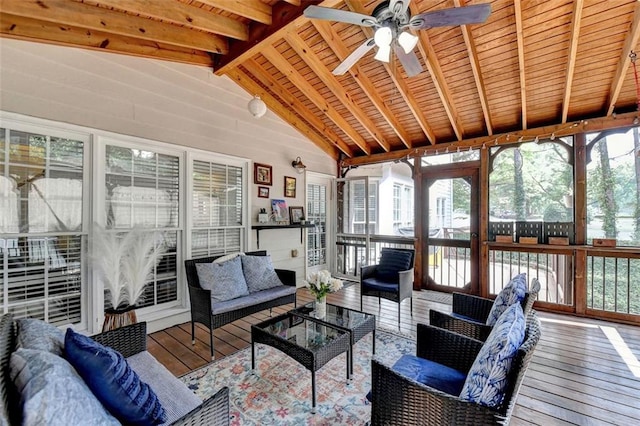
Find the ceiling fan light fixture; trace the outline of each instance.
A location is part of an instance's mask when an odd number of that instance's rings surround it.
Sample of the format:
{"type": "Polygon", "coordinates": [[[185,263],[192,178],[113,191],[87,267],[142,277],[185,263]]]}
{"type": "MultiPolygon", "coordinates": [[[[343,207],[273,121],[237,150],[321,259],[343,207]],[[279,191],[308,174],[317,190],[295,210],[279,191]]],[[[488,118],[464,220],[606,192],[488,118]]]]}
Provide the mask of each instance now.
{"type": "Polygon", "coordinates": [[[389,47],[392,41],[393,36],[391,28],[384,26],[382,26],[375,31],[374,37],[374,41],[376,45],[380,48],[385,47],[389,47]]]}
{"type": "Polygon", "coordinates": [[[390,60],[391,50],[390,46],[380,46],[374,58],[377,60],[387,63],[389,63],[390,60]]]}
{"type": "Polygon", "coordinates": [[[398,39],[398,43],[402,48],[406,54],[409,54],[416,46],[418,42],[419,38],[416,36],[406,31],[404,31],[399,35],[398,39]]]}

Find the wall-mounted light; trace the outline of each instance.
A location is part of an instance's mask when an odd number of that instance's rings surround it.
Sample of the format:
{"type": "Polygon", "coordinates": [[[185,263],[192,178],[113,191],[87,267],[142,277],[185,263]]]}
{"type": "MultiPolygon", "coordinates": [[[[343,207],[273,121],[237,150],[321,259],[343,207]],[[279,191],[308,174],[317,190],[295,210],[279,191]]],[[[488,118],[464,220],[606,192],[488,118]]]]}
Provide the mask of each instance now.
{"type": "Polygon", "coordinates": [[[304,165],[300,157],[298,157],[293,161],[292,162],[292,167],[294,167],[295,168],[297,173],[300,174],[304,173],[305,169],[306,169],[306,165],[304,165]]]}
{"type": "Polygon", "coordinates": [[[253,99],[250,100],[247,106],[249,111],[255,118],[259,118],[265,115],[267,108],[265,103],[261,100],[259,96],[255,95],[253,99]]]}

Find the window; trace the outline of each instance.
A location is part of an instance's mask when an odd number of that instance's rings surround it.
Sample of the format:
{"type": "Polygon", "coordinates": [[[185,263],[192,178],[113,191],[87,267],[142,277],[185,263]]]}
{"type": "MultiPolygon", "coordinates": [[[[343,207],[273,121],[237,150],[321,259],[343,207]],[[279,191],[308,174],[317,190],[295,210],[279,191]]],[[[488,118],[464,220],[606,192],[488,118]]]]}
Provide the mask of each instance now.
{"type": "Polygon", "coordinates": [[[194,160],[192,175],[192,203],[191,208],[192,220],[191,241],[192,257],[202,257],[227,253],[242,251],[245,230],[243,220],[243,167],[207,161],[194,160]]]}
{"type": "Polygon", "coordinates": [[[634,128],[623,133],[612,134],[602,137],[598,134],[587,134],[587,145],[592,144],[591,151],[591,160],[587,165],[587,236],[589,244],[595,238],[616,238],[618,246],[640,246],[640,177],[640,143],[638,135],[638,129],[634,128]]]}
{"type": "Polygon", "coordinates": [[[369,182],[368,206],[369,212],[368,223],[368,227],[365,227],[366,222],[365,207],[365,185],[363,181],[351,181],[350,184],[352,197],[351,200],[353,212],[352,216],[353,218],[351,232],[355,234],[366,234],[364,233],[376,234],[377,225],[377,213],[378,191],[378,184],[375,182],[369,182]]]}
{"type": "Polygon", "coordinates": [[[307,219],[316,224],[315,227],[307,230],[307,266],[312,267],[326,264],[326,246],[327,242],[326,227],[327,216],[326,193],[326,186],[317,184],[307,184],[307,212],[306,210],[307,219]]]}
{"type": "Polygon", "coordinates": [[[137,307],[146,307],[178,300],[177,284],[178,244],[181,239],[181,232],[177,229],[179,221],[180,156],[169,155],[149,150],[136,149],[108,143],[105,147],[105,202],[106,228],[113,231],[125,231],[134,227],[148,229],[150,233],[159,230],[163,232],[168,250],[160,260],[151,280],[146,286],[141,301],[137,303],[137,307]]]}
{"type": "Polygon", "coordinates": [[[44,129],[31,131],[2,128],[0,134],[0,300],[4,312],[11,312],[17,317],[27,316],[44,320],[54,324],[80,324],[83,319],[83,302],[86,298],[86,286],[83,279],[83,268],[86,250],[86,235],[83,230],[83,213],[89,205],[83,194],[86,177],[84,164],[88,137],[84,135],[74,135],[54,136],[44,129]]]}
{"type": "Polygon", "coordinates": [[[393,183],[393,226],[394,232],[403,227],[413,226],[413,218],[414,214],[413,209],[413,188],[409,186],[398,183],[393,183]]]}

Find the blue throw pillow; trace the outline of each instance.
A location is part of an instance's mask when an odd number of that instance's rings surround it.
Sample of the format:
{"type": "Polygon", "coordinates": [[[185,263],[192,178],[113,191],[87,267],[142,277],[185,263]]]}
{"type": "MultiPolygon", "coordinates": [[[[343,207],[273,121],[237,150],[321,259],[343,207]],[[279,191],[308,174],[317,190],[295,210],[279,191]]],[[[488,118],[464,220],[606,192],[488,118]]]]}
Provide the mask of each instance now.
{"type": "Polygon", "coordinates": [[[412,253],[407,251],[393,250],[394,249],[383,248],[381,251],[381,257],[376,269],[376,277],[382,280],[387,281],[397,282],[399,278],[399,272],[409,270],[411,266],[412,253]]]}
{"type": "Polygon", "coordinates": [[[84,380],[94,394],[110,412],[123,423],[138,425],[154,425],[166,421],[166,414],[156,395],[148,385],[140,380],[138,376],[131,368],[121,354],[100,344],[89,337],[78,334],[68,328],[65,337],[65,356],[84,380]]]}
{"type": "Polygon", "coordinates": [[[53,325],[41,320],[28,318],[22,318],[17,320],[17,338],[16,347],[28,349],[40,350],[52,353],[58,356],[63,356],[64,342],[64,333],[59,329],[53,325]]]}
{"type": "Polygon", "coordinates": [[[225,301],[248,295],[248,288],[243,273],[242,264],[239,256],[223,262],[203,263],[197,263],[196,268],[201,287],[211,291],[211,299],[213,303],[225,301]]]}
{"type": "Polygon", "coordinates": [[[524,339],[526,323],[521,305],[517,303],[512,305],[501,315],[478,354],[468,374],[459,398],[491,407],[497,408],[503,400],[508,378],[514,358],[524,339]]]}
{"type": "Polygon", "coordinates": [[[270,256],[256,256],[246,255],[241,257],[243,273],[246,280],[248,289],[251,294],[259,291],[268,289],[284,285],[283,284],[274,269],[270,256]]]}
{"type": "Polygon", "coordinates": [[[506,286],[499,292],[489,313],[486,324],[493,327],[497,320],[504,311],[511,305],[516,303],[520,304],[524,299],[527,289],[527,278],[526,273],[521,273],[512,278],[506,286]]]}

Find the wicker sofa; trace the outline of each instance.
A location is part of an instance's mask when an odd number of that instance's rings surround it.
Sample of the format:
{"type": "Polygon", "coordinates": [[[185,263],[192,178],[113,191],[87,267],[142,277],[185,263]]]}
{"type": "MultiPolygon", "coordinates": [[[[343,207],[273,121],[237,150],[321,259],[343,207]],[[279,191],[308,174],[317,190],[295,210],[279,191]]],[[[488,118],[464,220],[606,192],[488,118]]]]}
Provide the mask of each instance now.
{"type": "MultiPolygon", "coordinates": [[[[296,304],[296,276],[295,271],[275,269],[279,279],[285,285],[280,288],[274,288],[234,299],[231,303],[225,302],[217,304],[211,302],[211,291],[202,288],[196,267],[197,263],[210,263],[223,256],[212,256],[202,258],[186,260],[185,267],[189,290],[191,312],[192,344],[195,344],[195,322],[199,322],[210,329],[210,344],[212,360],[215,358],[214,353],[213,330],[217,328],[249,315],[268,309],[291,303],[296,304]]],[[[246,255],[257,256],[267,256],[266,250],[247,252],[246,255]]]]}
{"type": "MultiPolygon", "coordinates": [[[[0,366],[1,370],[0,379],[0,394],[2,398],[2,405],[0,409],[0,425],[17,425],[22,424],[22,410],[16,408],[20,406],[20,397],[9,375],[9,365],[12,353],[16,350],[17,334],[17,325],[11,314],[5,314],[0,320],[0,366]]],[[[229,425],[229,390],[225,387],[204,401],[199,406],[180,418],[171,423],[177,425],[229,425]]],[[[93,336],[93,339],[118,351],[126,358],[146,351],[146,323],[143,322],[93,336]]],[[[153,357],[149,356],[145,359],[155,361],[153,357]]],[[[183,389],[190,392],[185,384],[183,389]]],[[[156,380],[162,380],[161,376],[156,380]]],[[[153,385],[149,383],[153,390],[153,385]]]]}

